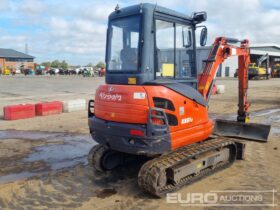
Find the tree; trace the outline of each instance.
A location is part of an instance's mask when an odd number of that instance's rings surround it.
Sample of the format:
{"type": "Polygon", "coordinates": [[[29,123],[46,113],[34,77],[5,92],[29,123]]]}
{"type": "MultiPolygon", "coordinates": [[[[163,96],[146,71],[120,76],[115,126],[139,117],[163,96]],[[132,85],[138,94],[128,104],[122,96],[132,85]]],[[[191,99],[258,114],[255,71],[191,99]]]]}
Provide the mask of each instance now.
{"type": "Polygon", "coordinates": [[[59,61],[60,60],[54,60],[53,62],[52,60],[51,67],[54,68],[60,68],[60,64],[61,65],[59,61]]]}
{"type": "Polygon", "coordinates": [[[68,69],[68,63],[64,60],[60,63],[60,67],[65,70],[68,69]]]}
{"type": "Polygon", "coordinates": [[[48,62],[43,62],[39,65],[45,66],[45,68],[50,68],[51,66],[51,62],[47,61],[48,62]]]}
{"type": "Polygon", "coordinates": [[[103,62],[98,62],[98,65],[97,63],[96,67],[101,68],[105,68],[105,63],[103,62]]]}

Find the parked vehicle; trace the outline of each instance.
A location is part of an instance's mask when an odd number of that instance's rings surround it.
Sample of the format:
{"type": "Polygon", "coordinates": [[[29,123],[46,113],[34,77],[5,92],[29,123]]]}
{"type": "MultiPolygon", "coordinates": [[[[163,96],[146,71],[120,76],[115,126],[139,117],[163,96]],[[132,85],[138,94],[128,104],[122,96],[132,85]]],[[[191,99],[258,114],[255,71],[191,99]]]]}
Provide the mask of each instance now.
{"type": "Polygon", "coordinates": [[[24,69],[24,73],[25,77],[27,75],[33,75],[34,73],[34,71],[30,68],[26,68],[28,69],[24,69]]]}
{"type": "Polygon", "coordinates": [[[78,74],[79,75],[83,75],[84,71],[83,69],[79,69],[78,74]]]}
{"type": "Polygon", "coordinates": [[[254,63],[250,63],[249,66],[248,72],[248,76],[249,80],[253,80],[252,79],[256,80],[265,79],[269,79],[269,77],[270,75],[265,67],[261,67],[257,65],[254,63]]]}
{"type": "Polygon", "coordinates": [[[69,71],[69,75],[76,75],[77,74],[76,70],[72,70],[74,69],[70,70],[69,71]]]}
{"type": "Polygon", "coordinates": [[[12,69],[11,72],[12,75],[14,76],[16,73],[16,69],[12,69]]]}
{"type": "Polygon", "coordinates": [[[276,64],[274,67],[273,71],[272,72],[272,77],[275,78],[280,78],[280,64],[276,64]]]}
{"type": "Polygon", "coordinates": [[[45,66],[39,65],[37,65],[35,70],[35,74],[38,75],[44,75],[45,73],[45,66]]]}
{"type": "Polygon", "coordinates": [[[83,77],[91,77],[93,75],[92,72],[88,71],[90,70],[84,69],[83,72],[83,77]]]}
{"type": "Polygon", "coordinates": [[[35,74],[38,75],[43,75],[44,74],[44,70],[42,69],[36,69],[35,74]]]}
{"type": "Polygon", "coordinates": [[[21,70],[19,68],[17,69],[16,70],[16,74],[21,74],[21,70]]]}
{"type": "Polygon", "coordinates": [[[56,70],[52,68],[48,71],[48,74],[52,75],[56,75],[56,70]]]}
{"type": "Polygon", "coordinates": [[[102,68],[99,73],[100,78],[101,77],[105,76],[106,70],[105,68],[102,68]]]}
{"type": "Polygon", "coordinates": [[[59,70],[58,74],[61,75],[65,75],[65,70],[63,69],[59,69],[59,70]]]}
{"type": "Polygon", "coordinates": [[[9,69],[6,67],[4,67],[3,71],[2,69],[2,74],[5,75],[10,75],[11,73],[10,69],[9,69]]]}

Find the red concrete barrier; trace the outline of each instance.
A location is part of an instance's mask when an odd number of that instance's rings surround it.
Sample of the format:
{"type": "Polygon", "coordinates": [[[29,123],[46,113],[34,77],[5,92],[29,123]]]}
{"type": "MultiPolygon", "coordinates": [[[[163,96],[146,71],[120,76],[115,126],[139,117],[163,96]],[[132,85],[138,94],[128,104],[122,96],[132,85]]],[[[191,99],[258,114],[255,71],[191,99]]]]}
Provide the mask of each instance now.
{"type": "Polygon", "coordinates": [[[37,103],[36,106],[36,115],[39,116],[44,116],[49,115],[58,114],[62,113],[63,105],[63,103],[59,101],[54,101],[52,102],[47,102],[37,103]]]}
{"type": "Polygon", "coordinates": [[[14,105],[6,106],[2,109],[4,109],[4,120],[13,120],[29,118],[35,117],[35,105],[33,104],[21,104],[19,105],[14,105]]]}

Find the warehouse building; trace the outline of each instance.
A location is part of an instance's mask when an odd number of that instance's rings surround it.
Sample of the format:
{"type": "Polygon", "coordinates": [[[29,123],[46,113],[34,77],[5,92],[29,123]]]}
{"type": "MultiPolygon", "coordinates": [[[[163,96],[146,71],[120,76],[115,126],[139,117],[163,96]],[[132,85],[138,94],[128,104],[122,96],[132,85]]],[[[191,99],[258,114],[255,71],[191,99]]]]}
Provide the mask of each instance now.
{"type": "MultiPolygon", "coordinates": [[[[250,53],[251,63],[258,63],[258,59],[267,54],[268,54],[268,59],[263,62],[262,65],[266,65],[266,61],[268,66],[272,71],[273,69],[275,64],[280,63],[280,47],[279,45],[271,44],[259,44],[257,45],[251,45],[250,48],[250,53]]],[[[238,67],[238,58],[237,56],[233,56],[227,59],[226,59],[224,63],[219,67],[219,70],[217,74],[218,77],[233,77],[235,72],[238,67]]],[[[203,64],[203,60],[207,59],[207,57],[211,49],[211,46],[207,46],[203,47],[198,47],[197,52],[197,59],[198,69],[202,71],[203,64]]]]}
{"type": "Polygon", "coordinates": [[[34,69],[34,57],[30,55],[23,53],[17,51],[12,49],[6,49],[0,48],[0,69],[8,68],[8,69],[12,70],[21,69],[21,68],[25,69],[29,68],[34,69]]]}

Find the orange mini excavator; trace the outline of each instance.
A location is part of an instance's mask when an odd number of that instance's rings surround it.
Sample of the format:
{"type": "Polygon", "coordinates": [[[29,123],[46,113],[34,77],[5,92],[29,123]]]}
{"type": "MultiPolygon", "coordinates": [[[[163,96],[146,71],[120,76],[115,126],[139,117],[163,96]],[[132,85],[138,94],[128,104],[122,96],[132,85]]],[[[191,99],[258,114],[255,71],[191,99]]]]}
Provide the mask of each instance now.
{"type": "Polygon", "coordinates": [[[197,25],[206,20],[206,12],[194,13],[192,17],[158,6],[150,4],[141,4],[120,9],[118,5],[109,17],[107,33],[106,60],[106,84],[99,86],[96,92],[95,99],[89,102],[88,119],[91,135],[97,143],[88,154],[89,164],[99,171],[111,170],[118,166],[131,162],[133,157],[146,156],[149,160],[141,167],[138,177],[138,185],[144,190],[156,196],[162,196],[196,180],[230,165],[237,159],[242,159],[245,146],[234,137],[263,141],[267,141],[270,126],[247,123],[249,103],[247,101],[248,78],[248,67],[250,60],[248,40],[240,40],[221,37],[216,39],[205,63],[202,73],[198,76],[197,65],[195,31],[201,27],[200,46],[206,45],[207,27],[197,25]],[[238,56],[239,103],[237,122],[218,120],[214,123],[208,116],[207,108],[218,67],[224,60],[233,55],[238,56]]]}

